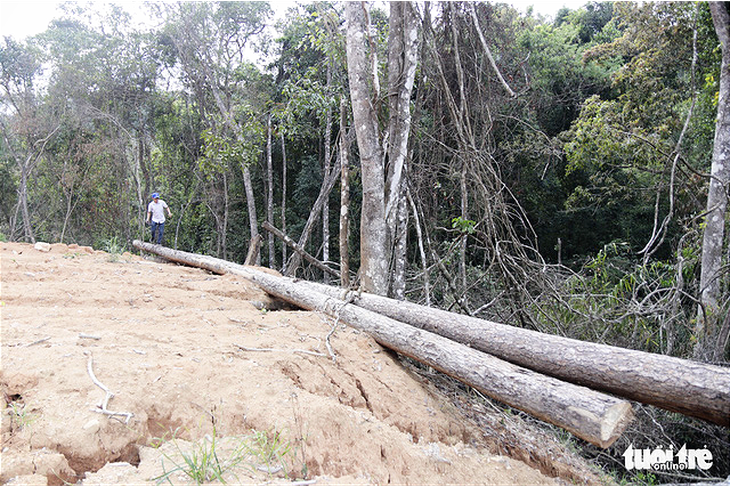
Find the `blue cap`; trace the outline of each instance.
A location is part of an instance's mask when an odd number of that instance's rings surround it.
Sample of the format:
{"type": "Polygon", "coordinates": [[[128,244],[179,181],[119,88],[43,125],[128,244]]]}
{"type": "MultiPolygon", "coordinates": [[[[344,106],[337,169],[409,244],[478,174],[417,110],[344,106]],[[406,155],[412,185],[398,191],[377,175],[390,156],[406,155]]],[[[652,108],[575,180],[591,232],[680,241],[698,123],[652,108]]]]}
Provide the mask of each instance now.
{"type": "Polygon", "coordinates": [[[153,193],[152,196],[153,199],[159,198],[159,194],[157,193],[153,193]]]}

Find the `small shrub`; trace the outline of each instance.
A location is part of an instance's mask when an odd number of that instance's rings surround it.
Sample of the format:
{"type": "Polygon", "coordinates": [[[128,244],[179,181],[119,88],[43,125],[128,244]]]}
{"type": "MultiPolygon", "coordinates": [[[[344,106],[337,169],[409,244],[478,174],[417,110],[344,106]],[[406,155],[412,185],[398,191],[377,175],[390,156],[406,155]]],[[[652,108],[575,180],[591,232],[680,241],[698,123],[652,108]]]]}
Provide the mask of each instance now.
{"type": "Polygon", "coordinates": [[[108,239],[103,242],[103,250],[109,254],[108,260],[111,262],[115,262],[119,261],[120,256],[125,250],[124,245],[120,243],[118,238],[115,236],[108,239]]]}

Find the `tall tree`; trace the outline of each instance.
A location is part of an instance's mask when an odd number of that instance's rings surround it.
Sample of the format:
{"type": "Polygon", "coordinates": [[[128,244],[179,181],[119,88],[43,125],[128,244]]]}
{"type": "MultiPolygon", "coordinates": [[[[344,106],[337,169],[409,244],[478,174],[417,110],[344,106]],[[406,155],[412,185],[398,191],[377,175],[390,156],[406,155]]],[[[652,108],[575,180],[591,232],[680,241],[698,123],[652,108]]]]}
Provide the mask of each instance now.
{"type": "Polygon", "coordinates": [[[390,294],[399,299],[405,299],[405,289],[406,255],[408,227],[408,211],[405,193],[406,164],[409,157],[409,140],[412,116],[411,109],[411,95],[413,91],[418,59],[419,45],[418,20],[414,4],[407,2],[392,2],[391,6],[388,45],[388,100],[390,120],[388,134],[387,183],[385,198],[385,215],[392,249],[390,294]]]}
{"type": "MultiPolygon", "coordinates": [[[[255,90],[247,94],[241,85],[250,79],[246,75],[250,66],[245,61],[247,54],[246,49],[251,43],[254,37],[262,32],[265,20],[272,12],[266,2],[221,2],[216,4],[181,4],[172,16],[170,33],[186,74],[195,89],[212,95],[212,103],[222,123],[240,146],[245,147],[251,142],[249,131],[245,125],[247,121],[236,118],[240,111],[252,114],[251,103],[241,99],[246,96],[255,96],[255,90]]],[[[256,204],[249,160],[240,160],[248,211],[250,236],[252,243],[259,237],[256,204]]],[[[255,125],[263,125],[264,121],[255,121],[255,125]]],[[[255,262],[260,265],[260,254],[255,262]]]]}
{"type": "Polygon", "coordinates": [[[720,305],[722,266],[730,174],[730,13],[727,2],[710,2],[710,8],[716,33],[722,50],[721,70],[714,143],[702,249],[702,263],[700,283],[702,309],[698,320],[697,335],[698,340],[695,350],[695,357],[720,360],[727,345],[727,332],[721,333],[720,326],[720,305]]]}
{"type": "MultiPolygon", "coordinates": [[[[272,125],[271,114],[267,118],[266,160],[267,174],[266,179],[267,197],[266,201],[267,209],[267,220],[272,223],[274,219],[274,193],[273,188],[274,184],[272,152],[272,125]]],[[[267,241],[268,255],[268,266],[273,269],[276,268],[276,261],[274,239],[274,235],[269,232],[267,241]]]]}
{"type": "MultiPolygon", "coordinates": [[[[330,193],[340,166],[336,161],[340,154],[332,148],[335,138],[337,100],[343,96],[344,73],[342,62],[345,41],[340,29],[340,13],[334,5],[323,2],[304,7],[304,16],[290,15],[285,30],[285,36],[280,40],[282,47],[279,80],[283,82],[282,93],[284,113],[290,131],[294,132],[300,140],[310,140],[309,145],[317,144],[320,166],[322,183],[318,197],[299,236],[298,245],[306,247],[320,218],[322,231],[321,254],[324,261],[330,261],[330,193]]],[[[293,253],[285,266],[286,274],[296,273],[302,259],[298,253],[293,253]]]]}
{"type": "Polygon", "coordinates": [[[6,37],[0,47],[0,107],[4,107],[6,113],[12,114],[13,130],[7,124],[11,123],[0,120],[5,145],[10,157],[15,160],[18,174],[17,203],[10,225],[10,237],[15,238],[17,216],[19,211],[22,219],[22,239],[35,243],[35,235],[29,201],[30,179],[50,140],[61,126],[52,119],[43,116],[44,110],[35,92],[35,80],[41,72],[42,63],[39,51],[28,45],[24,45],[6,37]]]}
{"type": "Polygon", "coordinates": [[[414,4],[410,2],[391,2],[389,49],[388,57],[392,70],[388,78],[387,94],[393,97],[388,127],[395,139],[388,142],[394,146],[386,177],[386,161],[377,108],[380,101],[380,85],[377,56],[377,43],[370,33],[370,15],[365,2],[351,2],[346,5],[347,33],[347,59],[353,117],[360,156],[363,191],[360,237],[360,273],[361,285],[364,290],[385,295],[388,291],[388,269],[390,260],[394,254],[391,247],[394,225],[389,219],[389,214],[397,215],[403,200],[402,181],[410,129],[410,101],[417,57],[417,24],[414,4]]]}

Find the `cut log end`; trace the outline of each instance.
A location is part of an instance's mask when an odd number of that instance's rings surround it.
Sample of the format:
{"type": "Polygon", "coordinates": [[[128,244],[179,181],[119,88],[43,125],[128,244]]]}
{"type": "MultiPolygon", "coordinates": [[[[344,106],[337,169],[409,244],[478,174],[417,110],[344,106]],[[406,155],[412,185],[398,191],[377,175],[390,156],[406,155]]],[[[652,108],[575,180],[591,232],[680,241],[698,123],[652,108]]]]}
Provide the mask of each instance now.
{"type": "MultiPolygon", "coordinates": [[[[551,411],[548,419],[540,418],[564,428],[583,440],[601,448],[609,448],[623,433],[633,419],[633,408],[629,402],[610,397],[611,403],[600,404],[594,401],[589,401],[579,405],[575,404],[569,407],[562,413],[555,411],[551,411]]],[[[603,395],[603,399],[608,398],[603,395]]]]}
{"type": "Polygon", "coordinates": [[[602,448],[608,448],[620,437],[633,419],[634,418],[633,411],[631,404],[627,402],[622,402],[609,408],[608,409],[601,423],[600,442],[596,445],[602,448]]]}

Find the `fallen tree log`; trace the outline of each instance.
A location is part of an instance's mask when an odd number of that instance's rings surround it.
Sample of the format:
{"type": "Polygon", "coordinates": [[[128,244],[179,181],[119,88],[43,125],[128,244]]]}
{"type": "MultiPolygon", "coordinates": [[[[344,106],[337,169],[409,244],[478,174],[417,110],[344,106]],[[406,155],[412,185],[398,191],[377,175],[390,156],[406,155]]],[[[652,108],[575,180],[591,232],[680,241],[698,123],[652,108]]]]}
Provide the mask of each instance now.
{"type": "MultiPolygon", "coordinates": [[[[437,309],[366,293],[351,293],[349,300],[359,306],[408,324],[433,332],[505,360],[550,376],[686,415],[699,418],[723,426],[730,426],[730,368],[708,364],[657,354],[583,341],[547,334],[437,309]]],[[[344,298],[342,289],[311,282],[312,289],[332,297],[344,298]]]]}
{"type": "Polygon", "coordinates": [[[630,403],[590,389],[549,377],[499,359],[431,332],[417,328],[313,290],[304,282],[273,275],[258,270],[217,259],[175,250],[134,240],[133,245],[138,249],[153,253],[172,261],[203,268],[220,274],[229,273],[239,275],[256,284],[268,293],[308,310],[316,310],[369,334],[382,345],[430,366],[459,380],[500,401],[567,430],[578,437],[606,449],[620,436],[633,416],[630,403]]]}
{"type": "MultiPolygon", "coordinates": [[[[467,316],[365,293],[354,293],[347,298],[356,305],[405,323],[442,335],[505,360],[557,378],[711,422],[723,426],[730,426],[730,368],[700,363],[673,357],[565,338],[467,316]]],[[[331,297],[344,298],[343,289],[315,283],[306,283],[312,288],[331,297]]]]}

